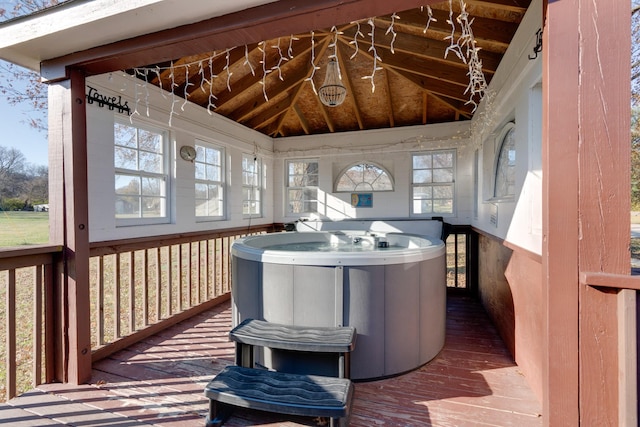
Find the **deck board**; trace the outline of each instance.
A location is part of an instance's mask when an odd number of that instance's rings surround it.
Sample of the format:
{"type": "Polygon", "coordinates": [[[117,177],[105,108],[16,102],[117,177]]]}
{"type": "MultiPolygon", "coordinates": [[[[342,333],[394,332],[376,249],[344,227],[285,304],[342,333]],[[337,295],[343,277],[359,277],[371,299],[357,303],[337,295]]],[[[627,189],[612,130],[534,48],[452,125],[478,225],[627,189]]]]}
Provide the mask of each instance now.
{"type": "MultiPolygon", "coordinates": [[[[209,403],[203,392],[206,383],[221,369],[234,361],[234,345],[227,337],[232,323],[230,305],[226,303],[144,340],[94,364],[91,384],[76,386],[60,384],[42,385],[0,407],[0,424],[27,426],[75,425],[80,426],[150,426],[175,427],[203,425],[209,403]]],[[[446,346],[433,361],[414,371],[392,378],[355,384],[356,391],[352,409],[351,425],[355,427],[386,426],[436,426],[440,427],[493,426],[533,427],[542,425],[541,407],[483,310],[473,299],[460,296],[449,296],[448,302],[446,346]]],[[[251,426],[318,426],[317,420],[238,409],[225,425],[230,427],[251,426]]]]}

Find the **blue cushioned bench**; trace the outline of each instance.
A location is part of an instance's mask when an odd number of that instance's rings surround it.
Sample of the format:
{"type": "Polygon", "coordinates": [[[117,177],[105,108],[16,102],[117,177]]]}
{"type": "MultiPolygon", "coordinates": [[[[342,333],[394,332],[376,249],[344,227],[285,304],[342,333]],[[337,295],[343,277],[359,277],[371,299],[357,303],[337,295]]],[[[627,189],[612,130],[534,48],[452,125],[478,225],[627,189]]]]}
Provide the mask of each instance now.
{"type": "Polygon", "coordinates": [[[205,394],[210,400],[210,407],[206,427],[217,427],[222,425],[230,415],[232,406],[285,414],[314,417],[329,417],[331,427],[347,426],[353,392],[353,386],[350,379],[285,373],[237,366],[227,366],[205,387],[205,394]]]}
{"type": "Polygon", "coordinates": [[[355,328],[346,326],[338,327],[315,327],[288,325],[275,323],[254,319],[246,319],[230,332],[229,336],[232,341],[236,342],[236,365],[247,367],[254,367],[254,346],[259,346],[277,349],[303,352],[334,353],[338,354],[338,378],[350,378],[350,353],[355,348],[356,332],[355,328]]]}

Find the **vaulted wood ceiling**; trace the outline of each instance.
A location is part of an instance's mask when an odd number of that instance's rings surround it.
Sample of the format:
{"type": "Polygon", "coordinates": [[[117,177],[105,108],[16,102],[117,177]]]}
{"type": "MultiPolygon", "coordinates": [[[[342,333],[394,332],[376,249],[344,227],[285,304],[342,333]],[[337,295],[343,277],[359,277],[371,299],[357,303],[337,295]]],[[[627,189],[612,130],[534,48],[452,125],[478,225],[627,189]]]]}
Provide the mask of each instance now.
{"type": "MultiPolygon", "coordinates": [[[[431,6],[434,20],[430,21],[426,7],[352,23],[336,23],[336,29],[326,28],[309,33],[289,36],[217,52],[207,52],[145,67],[158,72],[144,74],[138,69],[138,77],[167,90],[173,88],[174,94],[253,129],[274,137],[396,127],[471,119],[475,107],[467,91],[469,67],[453,52],[445,53],[450,43],[451,28],[448,0],[431,6]],[[322,85],[330,55],[336,54],[347,96],[343,104],[333,108],[323,105],[314,91],[322,85]],[[374,53],[380,58],[373,79],[374,53]],[[376,27],[372,37],[371,22],[376,27]]],[[[490,82],[531,0],[466,0],[466,7],[486,82],[490,82]]],[[[460,26],[455,20],[460,14],[459,0],[452,2],[456,41],[461,35],[460,26]]]]}

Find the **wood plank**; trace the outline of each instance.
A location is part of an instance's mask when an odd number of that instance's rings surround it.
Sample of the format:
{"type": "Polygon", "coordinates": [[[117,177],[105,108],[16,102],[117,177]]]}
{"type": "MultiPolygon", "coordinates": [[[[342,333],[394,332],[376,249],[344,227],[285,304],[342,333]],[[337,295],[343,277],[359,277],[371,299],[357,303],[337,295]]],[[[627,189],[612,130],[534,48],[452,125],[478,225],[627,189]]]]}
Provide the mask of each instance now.
{"type": "MultiPolygon", "coordinates": [[[[445,348],[433,361],[407,374],[381,380],[357,383],[350,426],[368,427],[372,425],[425,426],[497,426],[538,427],[542,425],[541,406],[513,361],[506,352],[487,316],[475,300],[453,296],[448,298],[447,333],[445,348]],[[465,335],[473,344],[467,345],[465,335]]],[[[128,419],[132,426],[149,424],[166,427],[196,426],[204,422],[209,402],[204,396],[204,387],[215,374],[234,360],[234,345],[228,339],[231,322],[230,304],[225,302],[145,339],[94,364],[92,383],[84,385],[56,384],[40,385],[39,393],[46,392],[50,397],[32,401],[11,401],[18,409],[31,410],[26,404],[33,405],[36,414],[68,420],[90,414],[102,414],[94,421],[128,419]],[[68,414],[60,404],[63,400],[73,405],[68,414]]],[[[288,416],[241,409],[237,409],[225,425],[229,427],[248,426],[316,426],[317,422],[310,418],[288,416]]],[[[0,404],[0,418],[6,409],[0,404]]]]}

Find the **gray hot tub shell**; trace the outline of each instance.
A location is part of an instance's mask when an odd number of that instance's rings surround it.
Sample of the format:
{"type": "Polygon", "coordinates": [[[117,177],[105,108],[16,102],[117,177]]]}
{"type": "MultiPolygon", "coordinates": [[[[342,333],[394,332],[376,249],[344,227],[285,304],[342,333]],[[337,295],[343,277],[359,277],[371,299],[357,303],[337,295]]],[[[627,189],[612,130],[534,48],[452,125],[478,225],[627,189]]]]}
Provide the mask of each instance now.
{"type": "MultiPolygon", "coordinates": [[[[327,233],[289,233],[279,233],[272,235],[254,236],[236,241],[232,247],[232,292],[234,325],[249,317],[280,323],[313,326],[329,326],[346,325],[355,326],[357,333],[356,348],[351,357],[351,378],[358,380],[371,379],[395,375],[417,368],[435,357],[444,345],[446,304],[445,257],[444,244],[438,240],[409,236],[408,247],[384,251],[332,253],[273,251],[267,248],[270,239],[302,239],[308,241],[327,233]]],[[[285,361],[287,356],[267,351],[258,355],[258,361],[266,366],[278,369],[279,365],[285,364],[295,371],[295,361],[285,361]]],[[[387,238],[392,242],[407,238],[389,234],[387,238]]]]}

